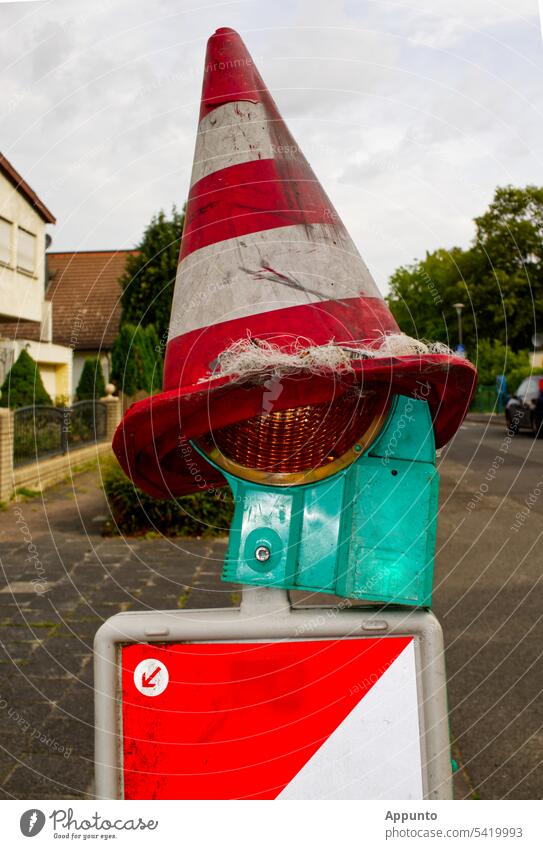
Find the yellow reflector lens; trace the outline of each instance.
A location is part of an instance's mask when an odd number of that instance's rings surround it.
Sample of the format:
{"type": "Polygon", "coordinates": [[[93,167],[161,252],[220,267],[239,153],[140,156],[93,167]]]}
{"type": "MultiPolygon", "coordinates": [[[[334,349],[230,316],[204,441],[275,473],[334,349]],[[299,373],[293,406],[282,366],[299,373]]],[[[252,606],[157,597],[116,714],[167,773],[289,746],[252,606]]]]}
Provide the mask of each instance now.
{"type": "Polygon", "coordinates": [[[227,426],[205,435],[199,442],[199,446],[220,466],[243,478],[271,483],[295,483],[301,476],[306,483],[313,478],[322,478],[353,461],[374,438],[380,429],[385,414],[383,401],[373,394],[361,396],[353,393],[347,393],[332,402],[286,409],[269,413],[227,426]]]}

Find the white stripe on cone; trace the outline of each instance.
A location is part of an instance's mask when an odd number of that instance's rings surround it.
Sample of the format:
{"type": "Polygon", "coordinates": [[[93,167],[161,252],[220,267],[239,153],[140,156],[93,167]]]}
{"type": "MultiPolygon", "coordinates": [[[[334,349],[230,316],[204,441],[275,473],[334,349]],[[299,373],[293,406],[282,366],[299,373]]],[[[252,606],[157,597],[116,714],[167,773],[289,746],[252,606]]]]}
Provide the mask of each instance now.
{"type": "Polygon", "coordinates": [[[349,237],[341,240],[336,229],[320,224],[307,225],[297,225],[262,231],[212,244],[190,254],[179,264],[172,307],[169,335],[170,340],[187,332],[223,321],[263,313],[272,310],[329,300],[339,300],[360,296],[382,298],[367,267],[349,237]],[[288,280],[283,280],[277,275],[283,275],[288,280]]]}
{"type": "Polygon", "coordinates": [[[200,121],[197,135],[193,168],[191,179],[191,187],[201,179],[215,172],[231,166],[257,160],[270,159],[275,156],[269,131],[267,114],[264,105],[241,101],[234,103],[228,103],[214,109],[200,121]]]}
{"type": "Polygon", "coordinates": [[[378,799],[423,799],[422,765],[414,641],[412,640],[346,718],[279,795],[278,799],[295,800],[328,799],[351,800],[378,799]]]}

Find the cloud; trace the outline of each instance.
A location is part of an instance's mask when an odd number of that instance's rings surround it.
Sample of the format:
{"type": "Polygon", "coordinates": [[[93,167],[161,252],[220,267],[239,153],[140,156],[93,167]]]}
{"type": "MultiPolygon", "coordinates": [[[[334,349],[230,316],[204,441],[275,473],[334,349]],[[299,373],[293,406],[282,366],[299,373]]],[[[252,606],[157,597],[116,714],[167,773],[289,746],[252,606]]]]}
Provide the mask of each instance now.
{"type": "Polygon", "coordinates": [[[530,2],[459,0],[452,9],[443,0],[399,2],[281,2],[275,5],[249,2],[215,3],[199,8],[187,0],[160,0],[152,4],[131,0],[90,4],[81,0],[58,0],[54,3],[24,4],[24,11],[0,3],[0,25],[3,62],[3,151],[56,214],[59,224],[52,230],[56,249],[125,247],[136,243],[153,212],[185,201],[191,166],[207,37],[220,25],[239,29],[293,132],[346,223],[382,289],[395,267],[440,246],[468,242],[472,235],[472,217],[481,212],[499,182],[541,182],[541,46],[535,5],[530,2]]]}

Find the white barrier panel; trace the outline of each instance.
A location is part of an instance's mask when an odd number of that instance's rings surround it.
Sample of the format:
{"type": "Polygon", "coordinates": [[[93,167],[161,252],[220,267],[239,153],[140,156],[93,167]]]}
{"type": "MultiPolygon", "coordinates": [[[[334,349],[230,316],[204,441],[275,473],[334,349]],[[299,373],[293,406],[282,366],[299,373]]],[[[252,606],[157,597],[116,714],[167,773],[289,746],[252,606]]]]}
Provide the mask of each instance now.
{"type": "Polygon", "coordinates": [[[245,590],[241,609],[117,614],[103,625],[95,639],[96,791],[100,798],[149,799],[451,799],[451,773],[441,628],[431,611],[320,608],[292,609],[283,590],[245,590]]]}

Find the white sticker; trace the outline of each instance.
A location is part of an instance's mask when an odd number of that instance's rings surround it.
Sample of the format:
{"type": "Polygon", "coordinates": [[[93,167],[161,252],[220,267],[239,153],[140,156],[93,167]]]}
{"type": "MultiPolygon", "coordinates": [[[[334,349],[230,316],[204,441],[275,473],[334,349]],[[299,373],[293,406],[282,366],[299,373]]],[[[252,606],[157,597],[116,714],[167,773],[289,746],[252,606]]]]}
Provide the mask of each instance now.
{"type": "Polygon", "coordinates": [[[134,673],[134,683],[138,691],[144,695],[149,696],[157,696],[164,692],[169,682],[169,674],[167,668],[162,662],[152,658],[148,658],[140,662],[136,667],[134,673]]]}

